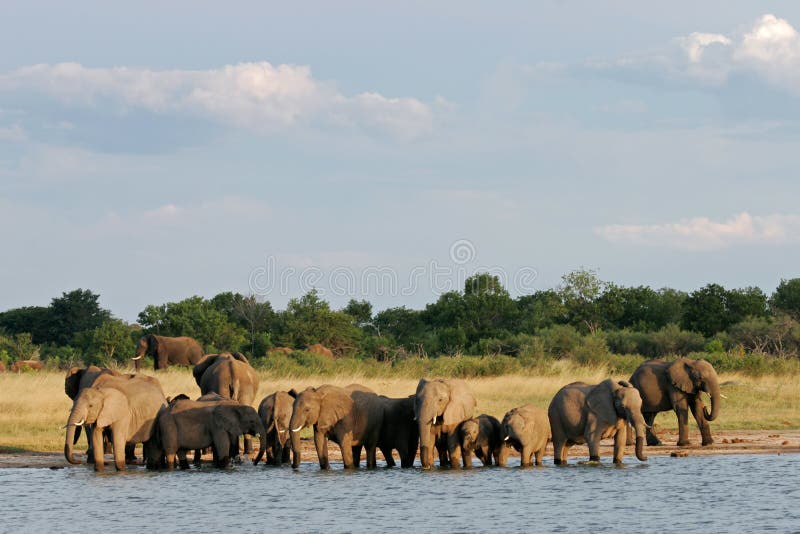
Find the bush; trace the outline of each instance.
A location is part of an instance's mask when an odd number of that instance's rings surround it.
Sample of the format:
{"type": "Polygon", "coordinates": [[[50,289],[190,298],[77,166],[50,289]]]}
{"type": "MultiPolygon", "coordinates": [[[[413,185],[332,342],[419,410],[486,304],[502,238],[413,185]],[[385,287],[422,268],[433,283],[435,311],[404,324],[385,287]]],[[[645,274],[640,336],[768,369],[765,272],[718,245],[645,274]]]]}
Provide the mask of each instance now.
{"type": "Polygon", "coordinates": [[[554,325],[541,331],[540,337],[544,345],[546,352],[556,357],[562,358],[570,355],[581,343],[581,336],[573,326],[569,325],[554,325]]]}

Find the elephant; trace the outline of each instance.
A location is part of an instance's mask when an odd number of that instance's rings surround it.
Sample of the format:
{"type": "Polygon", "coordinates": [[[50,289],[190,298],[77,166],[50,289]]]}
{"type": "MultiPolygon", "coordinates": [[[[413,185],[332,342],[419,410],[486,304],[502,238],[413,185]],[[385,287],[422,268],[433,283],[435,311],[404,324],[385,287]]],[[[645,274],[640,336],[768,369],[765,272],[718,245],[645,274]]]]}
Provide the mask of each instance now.
{"type": "Polygon", "coordinates": [[[307,351],[330,359],[334,358],[333,352],[322,344],[317,343],[310,345],[306,348],[307,351]]]}
{"type": "Polygon", "coordinates": [[[456,468],[460,466],[461,456],[456,430],[458,424],[467,419],[471,418],[476,406],[476,400],[466,383],[459,379],[438,379],[430,380],[423,378],[418,384],[415,395],[414,416],[418,426],[420,439],[420,456],[423,469],[430,469],[433,465],[433,446],[438,449],[440,466],[450,465],[456,468]]]}
{"type": "MultiPolygon", "coordinates": [[[[501,424],[504,441],[507,447],[512,447],[521,453],[521,465],[525,467],[535,465],[541,465],[548,440],[552,437],[547,411],[541,408],[528,404],[513,409],[506,413],[501,424]]],[[[499,464],[504,466],[506,462],[499,464]]]]}
{"type": "MultiPolygon", "coordinates": [[[[83,388],[91,387],[100,376],[112,376],[119,377],[124,375],[114,370],[91,365],[85,368],[73,367],[69,369],[65,378],[65,393],[73,402],[83,388]]],[[[92,433],[93,425],[86,424],[86,438],[88,446],[86,455],[88,464],[94,461],[92,438],[92,433]]],[[[104,452],[110,452],[110,432],[106,431],[103,436],[104,442],[104,452]]],[[[128,450],[126,450],[126,461],[130,461],[134,460],[132,447],[128,446],[128,450]]],[[[73,444],[77,443],[81,432],[81,427],[77,427],[76,430],[73,444]]]]}
{"type": "Polygon", "coordinates": [[[548,411],[554,450],[554,460],[556,465],[565,465],[567,461],[567,450],[571,445],[585,443],[589,446],[590,461],[599,461],[599,446],[602,439],[614,437],[614,463],[622,463],[625,448],[628,422],[632,423],[636,433],[635,456],[641,461],[647,461],[644,452],[645,430],[646,426],[641,411],[642,402],[638,390],[626,381],[616,381],[608,379],[599,384],[591,385],[581,382],[575,382],[562,387],[554,396],[549,406],[548,411]]]}
{"type": "Polygon", "coordinates": [[[294,401],[297,396],[297,392],[293,389],[288,392],[284,391],[277,391],[263,398],[258,409],[258,414],[265,426],[268,446],[266,453],[266,462],[277,465],[290,462],[289,455],[292,446],[289,440],[289,431],[294,401]]]}
{"type": "Polygon", "coordinates": [[[494,417],[486,414],[482,414],[475,418],[468,419],[460,423],[456,430],[464,467],[472,467],[472,453],[474,452],[484,466],[490,466],[493,462],[497,465],[505,464],[505,459],[501,457],[505,452],[501,423],[494,417]]]}
{"type": "Polygon", "coordinates": [[[68,419],[64,451],[66,460],[73,464],[79,463],[74,457],[72,448],[75,441],[76,429],[85,424],[93,424],[92,438],[95,470],[100,471],[104,470],[104,462],[102,440],[103,430],[110,427],[116,470],[125,470],[125,454],[126,444],[144,443],[150,439],[155,419],[159,411],[167,403],[158,380],[150,377],[132,376],[113,377],[109,375],[98,377],[92,386],[84,389],[77,395],[68,419]]]}
{"type": "Polygon", "coordinates": [[[328,439],[340,445],[344,467],[350,469],[359,466],[354,457],[360,456],[361,447],[366,448],[367,468],[376,468],[376,451],[382,425],[383,411],[383,403],[377,394],[359,389],[353,390],[330,385],[324,385],[317,388],[309,387],[298,394],[294,401],[292,415],[290,422],[290,436],[293,454],[292,467],[299,468],[301,454],[300,445],[300,431],[307,426],[313,426],[315,445],[321,469],[329,469],[328,448],[328,439]]]}
{"type": "Polygon", "coordinates": [[[674,410],[677,416],[679,435],[677,446],[689,445],[688,432],[688,412],[691,411],[701,432],[703,446],[713,444],[709,422],[718,418],[722,396],[718,377],[711,363],[701,359],[697,360],[680,358],[673,362],[668,362],[661,360],[650,360],[642,363],[631,376],[630,381],[639,391],[642,399],[642,413],[648,426],[647,437],[647,445],[661,445],[660,441],[651,428],[657,412],[674,410]],[[701,392],[709,393],[711,401],[711,413],[706,410],[701,397],[701,392]]]}
{"type": "Polygon", "coordinates": [[[158,371],[172,365],[188,366],[197,364],[204,357],[204,351],[199,342],[190,337],[172,337],[149,334],[140,338],[134,358],[135,369],[139,371],[142,358],[146,355],[154,357],[154,370],[158,371]]]}
{"type": "Polygon", "coordinates": [[[183,398],[175,399],[159,412],[152,438],[146,445],[148,452],[148,468],[158,467],[160,462],[170,470],[175,464],[176,456],[182,469],[187,469],[189,465],[186,456],[186,451],[213,447],[215,454],[215,466],[224,468],[229,465],[234,441],[238,442],[239,436],[246,434],[259,436],[260,442],[258,453],[253,463],[258,464],[266,450],[266,434],[263,423],[254,408],[228,399],[221,399],[217,397],[202,398],[195,401],[183,398]]]}
{"type": "Polygon", "coordinates": [[[42,362],[37,360],[32,360],[20,360],[14,361],[11,365],[9,369],[12,372],[34,371],[38,371],[42,370],[44,366],[42,362]]]}
{"type": "MultiPolygon", "coordinates": [[[[194,366],[193,373],[194,377],[201,390],[201,394],[216,393],[225,398],[229,398],[248,406],[253,404],[259,385],[259,379],[255,371],[244,356],[240,353],[223,353],[207,355],[194,366]]],[[[252,445],[249,437],[244,437],[244,444],[245,453],[249,455],[252,451],[252,445]]],[[[235,447],[238,455],[238,440],[235,447]]]]}
{"type": "Polygon", "coordinates": [[[383,415],[383,420],[378,443],[378,447],[381,451],[386,461],[388,467],[394,467],[396,463],[392,455],[392,450],[397,450],[402,468],[413,467],[419,442],[418,426],[414,420],[414,395],[401,398],[392,398],[380,396],[384,408],[383,415]]]}

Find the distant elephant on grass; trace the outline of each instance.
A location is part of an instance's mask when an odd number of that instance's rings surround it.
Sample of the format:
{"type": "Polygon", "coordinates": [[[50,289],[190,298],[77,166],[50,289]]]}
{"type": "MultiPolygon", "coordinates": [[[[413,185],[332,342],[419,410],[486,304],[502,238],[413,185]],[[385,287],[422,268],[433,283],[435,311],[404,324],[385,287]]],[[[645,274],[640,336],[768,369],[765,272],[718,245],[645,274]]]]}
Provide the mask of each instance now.
{"type": "Polygon", "coordinates": [[[127,444],[144,443],[150,439],[155,419],[161,407],[167,404],[160,385],[156,379],[142,376],[122,377],[99,377],[93,386],[82,390],[75,399],[66,427],[66,435],[64,452],[66,460],[74,464],[80,463],[73,457],[73,447],[76,429],[85,424],[94,424],[92,435],[95,470],[102,471],[104,467],[102,437],[104,429],[110,428],[111,432],[116,469],[125,470],[125,450],[127,444]],[[98,384],[102,378],[104,383],[98,384]]]}
{"type": "MultiPolygon", "coordinates": [[[[259,386],[259,377],[242,353],[222,353],[208,355],[195,365],[193,372],[194,377],[203,395],[210,393],[216,393],[225,398],[235,400],[244,405],[252,406],[259,386]]],[[[245,453],[249,455],[252,451],[252,445],[249,437],[245,437],[244,442],[245,453]]],[[[238,454],[238,440],[235,446],[238,454]]]]}
{"type": "Polygon", "coordinates": [[[358,389],[351,389],[328,385],[324,385],[317,388],[309,387],[298,394],[293,404],[293,410],[290,422],[290,436],[293,453],[293,468],[299,467],[301,455],[299,432],[307,426],[313,426],[315,445],[321,469],[329,469],[330,465],[328,458],[328,439],[340,445],[344,467],[348,469],[357,467],[354,453],[364,447],[366,451],[368,468],[376,467],[376,451],[382,425],[383,403],[375,393],[358,389]]]}
{"type": "Polygon", "coordinates": [[[134,359],[135,370],[139,371],[142,358],[146,355],[154,358],[154,370],[158,371],[166,368],[170,365],[189,366],[197,364],[204,356],[204,351],[199,342],[190,337],[172,337],[149,334],[139,339],[134,359]]]}
{"type": "Polygon", "coordinates": [[[42,362],[37,360],[17,360],[12,363],[10,367],[10,372],[37,371],[42,370],[44,366],[42,362]]]}
{"type": "Polygon", "coordinates": [[[547,411],[541,408],[528,404],[513,409],[506,413],[501,424],[505,444],[521,453],[521,466],[534,466],[534,456],[536,465],[541,465],[548,440],[552,437],[547,411]]]}
{"type": "Polygon", "coordinates": [[[266,454],[266,462],[275,465],[279,465],[290,462],[290,456],[291,444],[289,440],[289,432],[293,406],[297,394],[293,388],[290,392],[282,391],[277,391],[263,398],[259,406],[258,411],[259,416],[264,423],[266,429],[268,448],[266,454]]]}
{"type": "Polygon", "coordinates": [[[651,428],[658,412],[674,410],[677,416],[679,435],[677,446],[689,445],[688,432],[688,412],[691,410],[702,435],[702,445],[709,445],[714,443],[708,422],[716,419],[719,413],[722,397],[718,377],[712,365],[706,361],[680,358],[675,361],[651,360],[643,362],[634,372],[629,381],[639,390],[642,400],[642,411],[647,427],[647,445],[661,445],[660,441],[651,428]],[[711,413],[707,411],[702,401],[701,392],[709,393],[711,401],[711,413]]]}
{"type": "Polygon", "coordinates": [[[305,349],[309,352],[332,359],[334,358],[333,352],[322,344],[316,343],[318,344],[314,344],[310,345],[305,349]]]}
{"type": "Polygon", "coordinates": [[[600,461],[599,447],[601,439],[614,438],[614,463],[621,463],[624,455],[628,422],[632,423],[636,433],[636,457],[641,461],[646,461],[644,446],[646,426],[641,411],[642,402],[638,390],[626,381],[615,381],[608,379],[599,384],[591,385],[581,382],[575,382],[561,388],[555,395],[550,404],[548,411],[553,442],[555,465],[567,464],[567,449],[574,444],[587,443],[591,461],[600,461]]]}
{"type": "Polygon", "coordinates": [[[414,409],[415,395],[401,398],[392,398],[380,396],[384,409],[382,426],[378,443],[378,447],[381,451],[386,461],[388,467],[394,467],[396,463],[392,455],[392,450],[397,450],[403,468],[412,467],[416,456],[419,442],[418,426],[414,419],[414,409]]]}
{"type": "Polygon", "coordinates": [[[438,379],[430,380],[423,378],[418,384],[415,396],[415,420],[418,424],[420,439],[420,455],[423,468],[430,469],[433,465],[433,447],[438,449],[440,466],[460,467],[461,456],[456,429],[461,422],[472,417],[476,404],[475,398],[466,383],[459,379],[438,379]]]}
{"type": "Polygon", "coordinates": [[[230,461],[233,444],[245,433],[260,437],[260,444],[258,453],[253,463],[257,464],[264,455],[266,448],[266,433],[262,422],[254,408],[227,399],[221,400],[198,400],[178,399],[173,401],[159,412],[152,437],[146,446],[148,453],[148,468],[159,468],[160,459],[166,462],[162,465],[172,470],[177,456],[181,469],[187,469],[189,465],[186,456],[187,451],[213,447],[215,455],[215,463],[217,467],[227,467],[230,461]]]}
{"type": "Polygon", "coordinates": [[[464,467],[472,467],[472,453],[474,452],[484,466],[490,466],[493,462],[497,465],[505,464],[503,439],[501,425],[495,417],[483,414],[475,418],[468,419],[459,424],[456,430],[464,467]]]}

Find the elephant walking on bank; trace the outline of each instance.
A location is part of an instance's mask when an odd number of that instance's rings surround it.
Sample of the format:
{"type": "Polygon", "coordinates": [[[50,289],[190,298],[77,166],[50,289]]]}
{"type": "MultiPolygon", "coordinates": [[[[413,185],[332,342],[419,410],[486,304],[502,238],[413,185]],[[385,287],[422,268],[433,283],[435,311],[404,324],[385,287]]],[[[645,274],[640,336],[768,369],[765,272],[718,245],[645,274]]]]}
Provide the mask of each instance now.
{"type": "Polygon", "coordinates": [[[503,438],[501,424],[495,417],[483,414],[475,418],[468,419],[459,424],[456,431],[464,467],[472,467],[472,453],[474,452],[484,466],[492,465],[493,461],[497,465],[505,465],[503,438]]]}
{"type": "Polygon", "coordinates": [[[140,338],[134,358],[133,357],[135,369],[139,371],[142,358],[146,355],[154,358],[154,370],[158,371],[172,365],[188,366],[197,364],[204,357],[204,351],[199,342],[190,337],[172,337],[149,334],[140,338]]]}
{"type": "Polygon", "coordinates": [[[313,426],[315,445],[321,469],[329,469],[328,446],[329,439],[340,446],[344,467],[349,469],[357,467],[354,453],[365,447],[367,455],[367,468],[376,468],[376,451],[382,426],[383,404],[378,395],[368,390],[324,385],[317,388],[309,387],[298,394],[293,404],[293,410],[290,422],[290,433],[293,455],[292,467],[299,467],[301,455],[300,442],[300,431],[307,426],[313,426]]]}
{"type": "Polygon", "coordinates": [[[161,407],[167,404],[160,385],[155,378],[132,375],[119,377],[108,376],[101,385],[98,378],[93,386],[82,390],[75,399],[66,427],[66,435],[64,452],[66,460],[73,464],[80,463],[73,457],[73,447],[76,430],[85,424],[93,424],[92,437],[95,470],[103,471],[104,463],[102,440],[103,432],[108,427],[111,432],[116,470],[125,470],[125,446],[148,441],[151,436],[154,422],[161,407]]]}
{"type": "Polygon", "coordinates": [[[291,445],[289,439],[290,422],[294,403],[297,394],[294,389],[288,391],[277,391],[263,398],[258,409],[258,413],[266,429],[268,448],[266,454],[266,462],[276,465],[290,462],[290,455],[291,445]]]}
{"type": "Polygon", "coordinates": [[[521,466],[525,467],[534,465],[534,457],[536,465],[541,465],[548,441],[551,437],[551,430],[547,410],[528,404],[513,409],[506,413],[501,424],[503,433],[503,438],[506,445],[512,447],[521,453],[521,466]]]}
{"type": "Polygon", "coordinates": [[[622,463],[626,443],[627,423],[632,424],[635,429],[636,437],[635,453],[640,462],[647,459],[644,453],[645,423],[641,411],[642,402],[638,390],[626,381],[615,381],[608,379],[599,384],[591,385],[581,382],[572,383],[563,387],[556,393],[549,406],[548,411],[553,443],[555,464],[567,464],[567,449],[572,445],[585,443],[589,446],[590,461],[600,461],[599,447],[601,439],[614,438],[614,463],[622,463]]]}
{"type": "Polygon", "coordinates": [[[423,378],[418,384],[415,396],[415,419],[418,425],[420,440],[420,455],[423,468],[430,469],[433,465],[433,448],[438,449],[440,466],[460,467],[461,455],[456,428],[463,421],[472,417],[477,401],[464,380],[456,379],[438,379],[430,380],[423,378]]]}
{"type": "Polygon", "coordinates": [[[701,433],[703,446],[713,444],[709,422],[715,420],[719,414],[722,398],[718,377],[712,365],[706,361],[680,358],[675,361],[651,360],[643,362],[634,372],[629,381],[639,390],[642,400],[642,412],[648,426],[647,445],[661,445],[660,441],[651,428],[658,412],[674,410],[677,416],[679,435],[677,446],[688,445],[688,413],[691,412],[696,421],[701,433]],[[702,391],[710,395],[711,403],[711,413],[706,410],[701,395],[702,391]]]}

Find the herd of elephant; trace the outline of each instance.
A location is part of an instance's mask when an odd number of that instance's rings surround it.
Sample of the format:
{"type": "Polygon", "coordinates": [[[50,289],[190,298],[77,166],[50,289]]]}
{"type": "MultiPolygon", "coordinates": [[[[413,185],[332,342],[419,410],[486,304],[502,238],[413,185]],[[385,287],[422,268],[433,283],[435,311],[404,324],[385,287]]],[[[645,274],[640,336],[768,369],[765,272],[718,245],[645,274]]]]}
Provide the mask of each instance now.
{"type": "Polygon", "coordinates": [[[713,443],[709,426],[719,413],[721,396],[717,374],[707,361],[681,358],[673,362],[652,360],[642,363],[627,382],[608,379],[596,385],[577,382],[564,386],[555,395],[547,409],[527,404],[510,410],[501,421],[487,414],[474,417],[476,399],[465,381],[458,379],[421,379],[414,394],[399,398],[385,397],[361,385],[309,387],[301,391],[276,391],[261,400],[257,410],[253,408],[260,381],[255,371],[241,353],[206,354],[194,364],[193,374],[202,394],[196,401],[183,394],[167,400],[157,378],[140,374],[123,374],[99,367],[71,368],[65,380],[65,391],[74,402],[66,425],[65,456],[70,463],[78,463],[72,451],[84,427],[89,447],[86,460],[102,471],[105,452],[112,452],[117,470],[134,461],[135,444],[143,444],[144,461],[149,468],[189,467],[187,452],[194,451],[194,463],[200,463],[202,449],[212,449],[215,466],[224,467],[239,455],[239,439],[244,436],[244,453],[275,465],[290,462],[297,469],[301,458],[300,430],[311,426],[320,468],[329,469],[328,440],[340,446],[344,468],[358,467],[364,449],[367,467],[377,467],[376,452],[380,450],[389,466],[396,466],[393,454],[396,450],[402,467],[413,467],[418,450],[422,468],[432,468],[436,451],[440,466],[471,466],[473,454],[485,465],[505,465],[510,447],[521,453],[521,465],[541,465],[547,443],[552,440],[555,464],[566,464],[569,446],[587,443],[591,461],[599,461],[600,440],[614,438],[614,463],[622,462],[625,444],[635,444],[636,458],[645,461],[644,445],[661,444],[651,428],[657,412],[674,410],[678,417],[679,445],[688,445],[688,414],[690,410],[701,431],[703,445],[713,443]],[[711,398],[711,412],[704,407],[700,392],[706,392],[711,398]],[[254,450],[251,437],[259,437],[258,451],[254,450]]]}

